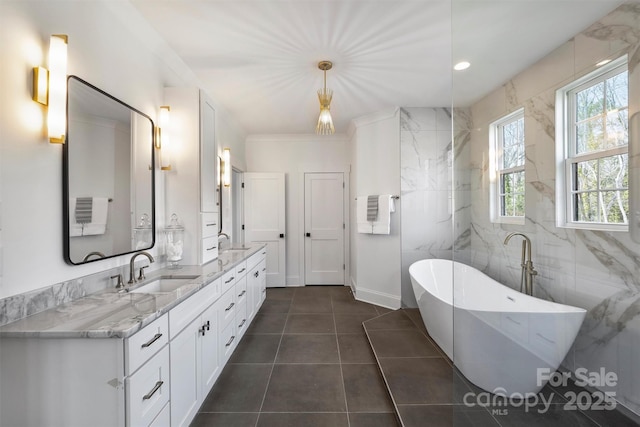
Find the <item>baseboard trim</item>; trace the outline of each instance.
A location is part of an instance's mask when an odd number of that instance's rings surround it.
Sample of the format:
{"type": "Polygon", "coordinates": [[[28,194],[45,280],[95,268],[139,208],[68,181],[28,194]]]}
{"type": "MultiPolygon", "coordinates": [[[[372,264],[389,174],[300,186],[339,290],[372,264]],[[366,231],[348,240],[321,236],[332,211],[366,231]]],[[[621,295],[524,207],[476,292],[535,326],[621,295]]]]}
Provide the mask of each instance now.
{"type": "Polygon", "coordinates": [[[351,286],[356,300],[380,306],[394,310],[401,308],[401,298],[398,296],[363,288],[356,287],[353,280],[351,286]]]}

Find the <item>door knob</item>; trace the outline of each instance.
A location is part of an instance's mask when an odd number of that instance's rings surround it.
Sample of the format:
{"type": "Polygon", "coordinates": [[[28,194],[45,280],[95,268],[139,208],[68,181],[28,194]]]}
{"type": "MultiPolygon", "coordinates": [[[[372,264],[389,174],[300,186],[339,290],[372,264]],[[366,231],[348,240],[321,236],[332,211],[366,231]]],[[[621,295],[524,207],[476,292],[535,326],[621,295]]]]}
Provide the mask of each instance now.
{"type": "Polygon", "coordinates": [[[285,236],[285,235],[281,233],[279,236],[280,238],[284,238],[285,236]]]}
{"type": "Polygon", "coordinates": [[[306,233],[306,237],[311,237],[311,233],[306,233]]]}

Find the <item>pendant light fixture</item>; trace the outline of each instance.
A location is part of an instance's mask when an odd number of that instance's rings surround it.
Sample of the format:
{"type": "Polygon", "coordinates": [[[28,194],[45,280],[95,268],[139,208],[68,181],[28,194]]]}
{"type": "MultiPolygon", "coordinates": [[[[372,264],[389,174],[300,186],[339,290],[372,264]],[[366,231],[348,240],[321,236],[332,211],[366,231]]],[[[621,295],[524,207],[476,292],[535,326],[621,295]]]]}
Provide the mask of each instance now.
{"type": "Polygon", "coordinates": [[[324,87],[318,91],[318,96],[320,104],[320,112],[316,129],[316,133],[320,135],[329,135],[334,133],[335,131],[330,111],[330,105],[332,98],[332,90],[326,88],[326,72],[332,68],[332,62],[328,61],[320,61],[317,67],[324,72],[324,87]]]}

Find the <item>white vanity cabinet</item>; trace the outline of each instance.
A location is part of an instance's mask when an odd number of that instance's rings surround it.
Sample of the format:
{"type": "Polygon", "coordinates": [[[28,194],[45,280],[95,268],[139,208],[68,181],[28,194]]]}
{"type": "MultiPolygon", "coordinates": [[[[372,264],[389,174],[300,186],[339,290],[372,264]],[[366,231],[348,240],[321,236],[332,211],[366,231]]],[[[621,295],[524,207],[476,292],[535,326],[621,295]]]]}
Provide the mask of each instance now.
{"type": "Polygon", "coordinates": [[[169,312],[170,339],[171,393],[171,426],[178,426],[189,425],[195,416],[200,406],[219,375],[222,365],[218,357],[217,307],[214,303],[220,293],[220,278],[213,282],[177,306],[169,312]]]}
{"type": "Polygon", "coordinates": [[[250,323],[255,316],[266,296],[266,250],[263,250],[251,256],[247,261],[248,272],[247,277],[247,318],[250,323]]]}
{"type": "MultiPolygon", "coordinates": [[[[265,251],[261,250],[248,258],[238,262],[226,272],[129,337],[125,338],[107,338],[113,331],[100,327],[94,333],[105,333],[102,338],[87,338],[80,327],[77,338],[59,338],[52,334],[41,336],[31,331],[32,336],[2,337],[0,344],[0,426],[49,426],[136,427],[181,426],[190,424],[255,315],[266,295],[265,251]]],[[[119,307],[108,316],[115,322],[119,322],[118,313],[129,308],[119,307]]],[[[24,327],[27,332],[34,323],[26,322],[24,327]]],[[[211,272],[210,280],[220,273],[211,272]]],[[[51,330],[56,331],[57,323],[51,330]]]]}
{"type": "Polygon", "coordinates": [[[0,426],[93,426],[98,427],[168,425],[168,410],[171,383],[169,369],[168,326],[166,314],[127,339],[94,338],[3,338],[0,347],[0,426]]]}
{"type": "MultiPolygon", "coordinates": [[[[173,87],[164,89],[165,103],[171,107],[171,130],[170,140],[179,145],[171,156],[172,172],[165,175],[166,197],[166,216],[176,213],[182,221],[185,228],[185,238],[182,264],[204,264],[218,257],[217,239],[219,203],[218,184],[218,150],[216,143],[215,109],[211,100],[203,91],[196,88],[180,88],[173,87]]],[[[164,154],[161,148],[160,157],[164,154]]]]}

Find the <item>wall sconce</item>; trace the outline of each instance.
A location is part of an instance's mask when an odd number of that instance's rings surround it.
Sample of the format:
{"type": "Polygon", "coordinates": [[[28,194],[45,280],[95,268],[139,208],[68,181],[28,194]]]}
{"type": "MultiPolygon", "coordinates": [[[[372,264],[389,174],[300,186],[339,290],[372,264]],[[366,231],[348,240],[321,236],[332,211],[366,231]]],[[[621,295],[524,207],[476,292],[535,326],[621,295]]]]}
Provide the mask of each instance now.
{"type": "Polygon", "coordinates": [[[49,59],[49,70],[43,67],[34,67],[33,72],[33,100],[44,105],[48,105],[48,135],[51,143],[64,143],[66,130],[66,108],[67,86],[67,52],[68,36],[60,34],[50,36],[49,59]]]}
{"type": "Polygon", "coordinates": [[[166,170],[164,171],[172,170],[171,161],[171,150],[169,126],[170,120],[170,106],[161,106],[160,110],[156,135],[156,149],[162,150],[160,158],[161,166],[161,170],[166,170]]]}
{"type": "Polygon", "coordinates": [[[230,148],[223,148],[223,169],[222,180],[224,187],[230,187],[231,183],[231,172],[232,168],[230,160],[230,148]]]}

